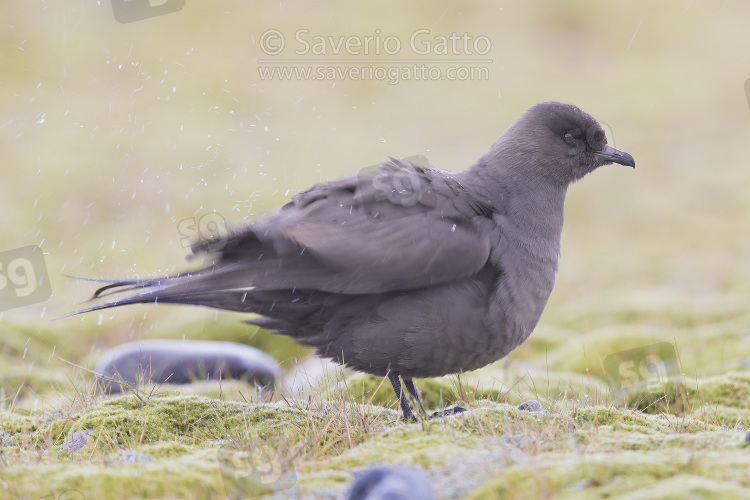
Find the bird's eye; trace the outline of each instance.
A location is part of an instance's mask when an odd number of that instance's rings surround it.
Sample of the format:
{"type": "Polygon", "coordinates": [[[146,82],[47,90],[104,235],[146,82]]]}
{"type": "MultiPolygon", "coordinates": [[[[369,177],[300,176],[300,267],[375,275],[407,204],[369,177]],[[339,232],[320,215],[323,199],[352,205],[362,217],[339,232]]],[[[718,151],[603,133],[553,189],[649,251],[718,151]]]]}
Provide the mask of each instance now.
{"type": "Polygon", "coordinates": [[[583,136],[581,129],[577,128],[567,131],[562,138],[569,147],[568,152],[568,156],[574,156],[585,152],[588,148],[587,142],[583,136]]]}
{"type": "Polygon", "coordinates": [[[565,142],[569,145],[574,147],[578,147],[580,143],[581,130],[577,128],[568,131],[564,134],[563,138],[565,142]]]}

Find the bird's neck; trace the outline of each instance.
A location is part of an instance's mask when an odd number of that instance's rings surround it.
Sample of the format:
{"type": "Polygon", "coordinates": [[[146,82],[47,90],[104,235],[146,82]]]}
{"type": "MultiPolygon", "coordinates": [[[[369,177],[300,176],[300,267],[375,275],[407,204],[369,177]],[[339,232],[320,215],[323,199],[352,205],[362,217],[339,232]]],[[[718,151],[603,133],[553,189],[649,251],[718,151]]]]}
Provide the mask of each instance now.
{"type": "Polygon", "coordinates": [[[506,218],[516,226],[525,226],[530,229],[529,234],[539,234],[559,241],[563,220],[563,212],[567,186],[549,178],[543,178],[517,169],[503,168],[503,165],[489,165],[483,162],[484,156],[478,163],[466,170],[454,175],[455,179],[464,186],[469,194],[493,213],[506,218]]]}
{"type": "Polygon", "coordinates": [[[493,211],[492,217],[500,230],[501,244],[491,257],[492,265],[501,272],[502,278],[496,285],[497,307],[491,307],[487,322],[497,328],[500,336],[498,342],[507,348],[512,348],[522,342],[535,327],[554,285],[558,262],[567,186],[525,178],[521,175],[477,164],[467,171],[457,175],[456,179],[478,200],[493,211]],[[509,310],[515,311],[511,318],[506,315],[509,310]]]}
{"type": "Polygon", "coordinates": [[[519,253],[525,253],[541,271],[551,270],[553,279],[557,267],[564,216],[564,208],[567,186],[544,179],[525,176],[520,172],[502,169],[502,166],[495,165],[491,167],[480,162],[469,169],[456,175],[456,178],[476,200],[491,210],[493,218],[501,230],[501,237],[510,242],[519,253]]]}

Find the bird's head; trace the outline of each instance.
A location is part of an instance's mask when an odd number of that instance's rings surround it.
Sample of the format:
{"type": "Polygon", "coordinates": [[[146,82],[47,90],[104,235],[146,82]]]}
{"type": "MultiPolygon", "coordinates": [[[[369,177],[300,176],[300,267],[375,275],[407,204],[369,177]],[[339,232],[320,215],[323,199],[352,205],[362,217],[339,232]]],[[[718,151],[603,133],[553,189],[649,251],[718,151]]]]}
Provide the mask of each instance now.
{"type": "Polygon", "coordinates": [[[609,145],[603,128],[594,118],[574,105],[557,102],[543,102],[530,107],[498,140],[487,154],[493,156],[493,149],[500,149],[498,157],[510,155],[517,160],[514,164],[530,170],[532,174],[552,179],[564,185],[574,182],[602,165],[614,163],[635,167],[635,162],[632,156],[609,145]]]}

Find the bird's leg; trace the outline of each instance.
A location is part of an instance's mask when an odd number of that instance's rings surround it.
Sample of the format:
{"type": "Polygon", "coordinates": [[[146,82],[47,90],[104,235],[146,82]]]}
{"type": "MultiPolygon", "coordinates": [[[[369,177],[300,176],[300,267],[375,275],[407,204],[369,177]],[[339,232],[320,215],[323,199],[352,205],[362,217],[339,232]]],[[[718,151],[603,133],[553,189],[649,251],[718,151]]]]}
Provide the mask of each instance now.
{"type": "MultiPolygon", "coordinates": [[[[421,396],[416,389],[415,385],[411,378],[402,377],[405,385],[407,389],[418,401],[424,415],[427,415],[421,396]]],[[[452,408],[447,409],[441,412],[434,412],[429,418],[433,418],[454,415],[465,411],[465,409],[457,406],[452,408]]]]}
{"type": "Polygon", "coordinates": [[[416,422],[417,420],[413,414],[403,390],[398,372],[388,371],[388,377],[397,396],[405,419],[410,422],[416,422]]]}
{"type": "Polygon", "coordinates": [[[418,402],[421,409],[424,415],[426,415],[426,412],[421,396],[417,390],[414,383],[412,379],[407,377],[402,377],[404,384],[411,395],[415,397],[418,402]]]}

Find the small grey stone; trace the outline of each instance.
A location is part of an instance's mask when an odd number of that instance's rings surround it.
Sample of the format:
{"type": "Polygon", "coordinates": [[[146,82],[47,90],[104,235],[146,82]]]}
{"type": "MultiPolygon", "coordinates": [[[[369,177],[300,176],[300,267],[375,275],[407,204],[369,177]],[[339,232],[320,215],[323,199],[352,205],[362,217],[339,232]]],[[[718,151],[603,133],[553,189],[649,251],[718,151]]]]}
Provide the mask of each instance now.
{"type": "Polygon", "coordinates": [[[129,464],[136,463],[144,463],[153,461],[155,459],[153,455],[147,453],[137,452],[137,451],[128,449],[121,454],[116,460],[117,462],[129,464]]]}
{"type": "MultiPolygon", "coordinates": [[[[239,379],[244,377],[263,386],[273,385],[279,370],[279,364],[274,358],[259,349],[243,344],[232,342],[198,340],[152,339],[125,343],[113,348],[103,354],[96,365],[96,372],[109,379],[120,381],[124,379],[128,384],[151,383],[188,384],[195,380],[239,379]]],[[[111,393],[120,392],[123,387],[119,384],[103,379],[105,390],[111,393]]]]}
{"type": "Polygon", "coordinates": [[[522,450],[527,447],[528,437],[525,433],[518,433],[516,434],[505,434],[501,437],[503,442],[516,448],[522,450]]]}
{"type": "Polygon", "coordinates": [[[587,478],[585,478],[575,483],[569,487],[571,490],[580,491],[586,488],[591,482],[591,480],[587,478]]]}
{"type": "Polygon", "coordinates": [[[433,500],[433,495],[428,476],[421,467],[383,467],[370,469],[362,472],[355,473],[356,480],[347,493],[346,500],[433,500]]]}
{"type": "Polygon", "coordinates": [[[10,434],[6,433],[4,429],[0,428],[0,446],[10,446],[11,444],[11,438],[10,434]]]}
{"type": "Polygon", "coordinates": [[[534,400],[530,400],[523,403],[516,408],[521,411],[538,412],[544,412],[542,405],[538,401],[534,400]]]}
{"type": "Polygon", "coordinates": [[[209,445],[216,446],[229,446],[233,444],[232,440],[226,439],[210,439],[206,441],[209,445]]]}
{"type": "Polygon", "coordinates": [[[89,434],[93,431],[90,429],[82,429],[74,432],[67,437],[66,438],[62,446],[62,449],[71,451],[76,452],[83,448],[87,443],[89,434]]]}
{"type": "Polygon", "coordinates": [[[747,429],[745,433],[745,441],[750,444],[750,429],[747,429]]]}

